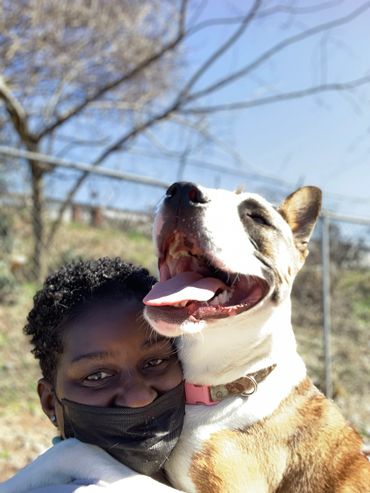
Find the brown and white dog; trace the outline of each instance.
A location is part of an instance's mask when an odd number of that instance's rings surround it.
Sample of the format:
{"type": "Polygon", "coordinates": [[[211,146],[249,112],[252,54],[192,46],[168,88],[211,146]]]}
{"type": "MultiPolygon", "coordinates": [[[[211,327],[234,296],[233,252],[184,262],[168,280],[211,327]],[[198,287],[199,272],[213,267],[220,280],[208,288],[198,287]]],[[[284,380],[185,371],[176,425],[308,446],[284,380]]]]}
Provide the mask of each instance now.
{"type": "Polygon", "coordinates": [[[361,450],[361,441],[358,435],[346,422],[335,405],[321,394],[306,375],[306,368],[296,349],[296,343],[291,324],[291,306],[290,295],[294,278],[302,266],[308,251],[307,246],[321,207],[321,191],[314,187],[304,187],[287,197],[277,209],[259,195],[248,193],[238,194],[222,190],[207,189],[190,183],[176,183],[168,189],[155,221],[155,234],[159,259],[160,281],[146,298],[146,318],[156,331],[170,337],[179,336],[179,353],[187,383],[188,403],[184,429],[179,442],[167,463],[166,470],[173,485],[187,492],[209,492],[360,493],[370,492],[370,465],[361,450]]]}

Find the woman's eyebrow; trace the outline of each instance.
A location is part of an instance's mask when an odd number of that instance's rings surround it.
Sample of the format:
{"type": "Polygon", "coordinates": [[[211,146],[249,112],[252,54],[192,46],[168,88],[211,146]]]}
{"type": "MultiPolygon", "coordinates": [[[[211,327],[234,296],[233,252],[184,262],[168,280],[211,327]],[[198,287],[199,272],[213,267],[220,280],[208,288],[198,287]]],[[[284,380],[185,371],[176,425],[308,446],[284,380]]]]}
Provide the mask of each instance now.
{"type": "Polygon", "coordinates": [[[77,356],[72,359],[71,364],[73,364],[81,361],[82,360],[102,360],[110,358],[114,355],[114,353],[110,351],[96,351],[92,352],[83,354],[77,356]]]}

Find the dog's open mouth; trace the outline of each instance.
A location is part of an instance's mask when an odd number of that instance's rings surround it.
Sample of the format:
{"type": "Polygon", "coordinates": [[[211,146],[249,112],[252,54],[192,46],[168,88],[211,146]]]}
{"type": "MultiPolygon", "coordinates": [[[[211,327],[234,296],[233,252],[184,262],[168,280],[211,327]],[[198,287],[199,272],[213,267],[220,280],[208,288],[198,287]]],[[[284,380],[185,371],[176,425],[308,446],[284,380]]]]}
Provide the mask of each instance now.
{"type": "Polygon", "coordinates": [[[269,284],[262,278],[223,271],[193,242],[177,234],[167,241],[160,257],[159,265],[160,275],[160,280],[143,300],[145,304],[152,307],[168,308],[177,312],[177,316],[181,314],[181,318],[187,318],[195,321],[207,318],[221,318],[235,315],[252,308],[265,298],[269,290],[269,284]]]}

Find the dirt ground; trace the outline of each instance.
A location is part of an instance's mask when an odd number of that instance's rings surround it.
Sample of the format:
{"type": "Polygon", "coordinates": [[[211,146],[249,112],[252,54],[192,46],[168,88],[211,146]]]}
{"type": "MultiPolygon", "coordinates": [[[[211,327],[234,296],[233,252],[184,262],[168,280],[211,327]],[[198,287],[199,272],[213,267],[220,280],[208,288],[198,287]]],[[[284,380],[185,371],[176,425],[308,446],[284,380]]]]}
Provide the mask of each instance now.
{"type": "Polygon", "coordinates": [[[0,482],[10,477],[19,469],[23,467],[30,462],[47,448],[51,445],[51,439],[55,434],[55,430],[53,426],[49,424],[47,418],[43,415],[16,415],[5,417],[1,417],[0,460],[0,482]]]}

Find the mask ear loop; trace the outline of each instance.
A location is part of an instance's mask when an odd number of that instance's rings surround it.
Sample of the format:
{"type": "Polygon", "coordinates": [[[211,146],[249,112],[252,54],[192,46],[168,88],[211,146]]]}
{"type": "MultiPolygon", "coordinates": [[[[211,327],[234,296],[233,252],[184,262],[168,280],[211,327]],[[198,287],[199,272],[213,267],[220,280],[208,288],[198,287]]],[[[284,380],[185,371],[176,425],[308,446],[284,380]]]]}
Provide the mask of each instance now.
{"type": "Polygon", "coordinates": [[[63,405],[61,401],[58,397],[55,389],[53,388],[52,387],[51,391],[54,395],[56,400],[61,407],[63,407],[63,405]]]}
{"type": "MultiPolygon", "coordinates": [[[[54,396],[56,400],[62,408],[63,410],[63,405],[59,398],[58,397],[54,388],[51,389],[51,390],[54,395],[54,396]]],[[[54,426],[58,427],[57,419],[55,414],[50,417],[50,420],[54,426]]]]}

